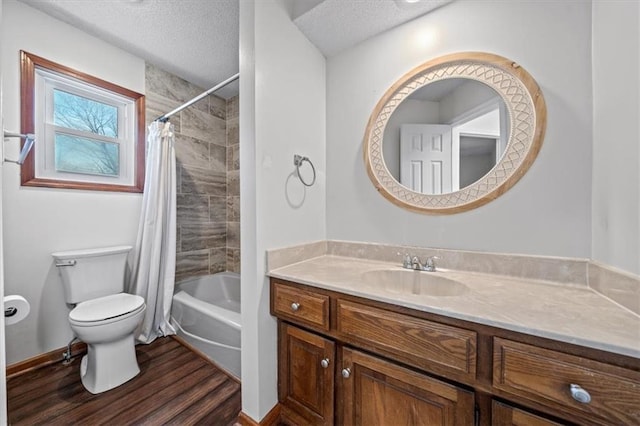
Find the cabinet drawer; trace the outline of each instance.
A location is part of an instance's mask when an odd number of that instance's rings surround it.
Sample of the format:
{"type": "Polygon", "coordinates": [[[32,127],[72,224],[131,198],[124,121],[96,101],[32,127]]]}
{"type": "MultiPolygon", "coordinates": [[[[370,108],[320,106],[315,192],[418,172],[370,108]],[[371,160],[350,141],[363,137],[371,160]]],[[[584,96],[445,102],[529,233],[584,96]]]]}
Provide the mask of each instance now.
{"type": "Polygon", "coordinates": [[[570,410],[593,416],[597,416],[613,424],[640,424],[640,373],[611,365],[555,351],[494,337],[493,370],[493,387],[560,410],[570,410]],[[579,386],[589,394],[590,402],[579,402],[572,397],[571,384],[579,386]]]}
{"type": "Polygon", "coordinates": [[[422,369],[466,381],[474,380],[476,372],[476,333],[471,331],[372,307],[349,301],[338,299],[337,304],[337,332],[348,339],[388,357],[422,369]]]}
{"type": "Polygon", "coordinates": [[[325,330],[329,330],[329,296],[324,295],[276,282],[273,286],[274,293],[272,298],[273,304],[272,309],[274,315],[290,319],[302,324],[305,324],[325,330]]]}
{"type": "Polygon", "coordinates": [[[533,414],[523,410],[496,401],[492,401],[492,407],[491,426],[561,426],[560,424],[533,414]]]}

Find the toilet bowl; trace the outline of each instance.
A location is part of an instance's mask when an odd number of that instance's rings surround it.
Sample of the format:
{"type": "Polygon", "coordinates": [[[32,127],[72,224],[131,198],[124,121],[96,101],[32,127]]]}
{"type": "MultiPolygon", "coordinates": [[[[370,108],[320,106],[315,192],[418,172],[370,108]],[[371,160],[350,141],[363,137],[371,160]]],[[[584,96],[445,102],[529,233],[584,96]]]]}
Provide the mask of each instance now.
{"type": "Polygon", "coordinates": [[[70,326],[76,337],[87,344],[87,354],[82,358],[80,370],[82,384],[89,392],[96,394],[110,390],[132,379],[140,372],[135,353],[135,335],[143,319],[146,308],[144,299],[140,296],[124,293],[124,277],[127,255],[131,246],[119,246],[98,249],[80,250],[54,253],[55,264],[60,273],[65,291],[65,301],[76,306],[68,314],[70,326]]]}
{"type": "Polygon", "coordinates": [[[82,358],[80,370],[81,380],[85,388],[93,394],[101,393],[114,388],[130,380],[140,372],[135,353],[134,332],[140,324],[146,308],[143,297],[123,293],[99,298],[80,303],[69,313],[69,320],[72,331],[79,339],[87,344],[87,354],[82,358]]]}

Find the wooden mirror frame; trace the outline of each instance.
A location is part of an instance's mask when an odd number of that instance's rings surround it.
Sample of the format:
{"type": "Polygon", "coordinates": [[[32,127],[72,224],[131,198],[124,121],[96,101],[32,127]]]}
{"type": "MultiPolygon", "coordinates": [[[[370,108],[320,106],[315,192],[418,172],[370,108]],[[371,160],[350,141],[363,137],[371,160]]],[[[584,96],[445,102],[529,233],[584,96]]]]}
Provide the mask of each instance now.
{"type": "Polygon", "coordinates": [[[492,201],[513,186],[531,166],[541,148],[546,127],[546,106],[541,90],[531,75],[518,64],[508,59],[494,54],[478,52],[465,52],[443,56],[427,62],[415,68],[403,76],[387,90],[372,112],[365,133],[363,150],[365,165],[369,176],[377,190],[386,198],[398,206],[417,212],[428,214],[450,214],[470,210],[492,201]],[[415,192],[400,184],[390,173],[384,161],[382,146],[385,126],[398,105],[413,92],[432,82],[452,78],[464,78],[479,81],[494,89],[506,104],[509,121],[509,136],[507,146],[500,160],[487,174],[474,183],[457,191],[445,194],[431,195],[415,192]]]}

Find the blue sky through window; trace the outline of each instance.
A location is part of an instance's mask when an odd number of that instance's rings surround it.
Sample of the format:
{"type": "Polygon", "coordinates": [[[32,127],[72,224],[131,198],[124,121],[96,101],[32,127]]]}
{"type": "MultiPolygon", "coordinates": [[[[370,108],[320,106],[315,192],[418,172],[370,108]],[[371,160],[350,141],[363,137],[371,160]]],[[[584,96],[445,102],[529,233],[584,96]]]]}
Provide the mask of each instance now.
{"type": "Polygon", "coordinates": [[[55,139],[55,167],[57,171],[109,176],[119,176],[119,144],[99,141],[56,132],[55,139]]]}
{"type": "MultiPolygon", "coordinates": [[[[55,171],[119,177],[120,166],[119,161],[119,144],[115,142],[107,142],[91,138],[90,135],[79,136],[56,131],[55,136],[55,171]]],[[[54,89],[54,124],[61,127],[108,137],[116,138],[118,131],[118,108],[113,106],[57,89],[54,89]]]]}
{"type": "Polygon", "coordinates": [[[54,124],[72,129],[84,131],[114,138],[118,136],[118,111],[117,107],[73,94],[60,90],[54,89],[54,124]]]}

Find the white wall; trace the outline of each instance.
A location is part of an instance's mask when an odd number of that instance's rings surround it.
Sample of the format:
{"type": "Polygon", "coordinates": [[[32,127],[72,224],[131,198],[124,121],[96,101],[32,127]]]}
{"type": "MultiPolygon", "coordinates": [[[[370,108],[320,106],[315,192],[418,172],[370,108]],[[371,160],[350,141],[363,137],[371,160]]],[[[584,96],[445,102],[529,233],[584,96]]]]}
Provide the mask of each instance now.
{"type": "Polygon", "coordinates": [[[327,176],[327,237],[331,239],[376,242],[448,248],[586,258],[590,256],[591,206],[591,48],[591,5],[587,2],[541,2],[533,1],[501,2],[499,7],[488,7],[486,2],[452,2],[425,16],[368,40],[327,60],[327,168],[331,171],[327,176]],[[437,56],[462,51],[487,51],[515,60],[533,76],[541,87],[546,101],[549,116],[545,140],[538,158],[524,177],[505,194],[489,204],[468,212],[445,216],[428,216],[406,211],[392,204],[376,192],[365,171],[362,152],[362,140],[369,115],[383,93],[408,70],[437,56]]]}
{"type": "MultiPolygon", "coordinates": [[[[4,425],[8,423],[7,416],[6,372],[5,332],[5,328],[4,315],[0,320],[0,425],[4,425]]],[[[0,162],[0,297],[4,297],[4,268],[3,255],[4,249],[2,223],[2,186],[3,182],[2,175],[4,166],[4,162],[0,162]]],[[[0,66],[0,129],[4,129],[3,108],[2,70],[0,66]]],[[[4,141],[0,146],[0,159],[4,158],[4,141]]],[[[0,58],[2,57],[3,45],[3,39],[0,39],[0,58]]],[[[2,22],[2,4],[0,1],[0,22],[2,22]]],[[[0,304],[4,312],[4,300],[0,304]]]]}
{"type": "Polygon", "coordinates": [[[259,0],[240,2],[241,35],[240,40],[240,116],[241,212],[241,216],[242,334],[242,401],[244,413],[256,420],[263,418],[277,401],[277,354],[276,321],[269,313],[269,295],[265,264],[266,249],[283,247],[326,238],[325,215],[325,59],[289,19],[290,2],[279,0],[259,0]],[[306,189],[294,175],[293,154],[308,156],[314,163],[318,176],[314,186],[306,189]]]}
{"type": "Polygon", "coordinates": [[[614,2],[593,1],[593,65],[594,97],[593,114],[594,118],[593,167],[593,259],[606,264],[640,275],[640,3],[635,1],[625,2],[620,1],[614,2]]]}
{"type": "MultiPolygon", "coordinates": [[[[3,168],[3,179],[5,294],[22,294],[31,303],[31,313],[27,319],[6,329],[7,363],[11,364],[66,345],[72,336],[67,319],[68,309],[64,301],[63,289],[49,253],[61,250],[135,243],[141,199],[141,195],[103,192],[61,190],[20,187],[19,166],[6,164],[3,168]]],[[[4,0],[1,38],[3,43],[2,64],[5,128],[20,129],[19,70],[19,50],[24,50],[144,94],[144,61],[135,57],[16,1],[4,0]]],[[[17,144],[7,144],[7,156],[14,159],[17,155],[17,144]]]]}

